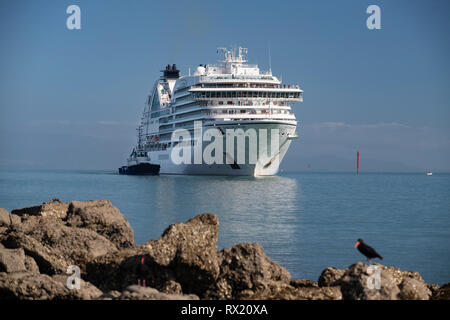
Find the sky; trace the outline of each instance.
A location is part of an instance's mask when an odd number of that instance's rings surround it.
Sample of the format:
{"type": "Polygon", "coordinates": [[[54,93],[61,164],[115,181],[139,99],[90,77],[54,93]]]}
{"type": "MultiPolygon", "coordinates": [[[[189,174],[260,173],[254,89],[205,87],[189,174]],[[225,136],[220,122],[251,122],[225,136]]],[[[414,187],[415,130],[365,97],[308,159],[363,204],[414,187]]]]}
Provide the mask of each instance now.
{"type": "Polygon", "coordinates": [[[216,48],[238,45],[248,48],[249,63],[258,63],[263,70],[269,69],[269,49],[272,71],[286,83],[299,84],[304,91],[304,102],[294,104],[293,108],[299,122],[298,131],[300,138],[293,142],[282,164],[283,171],[354,171],[357,149],[361,154],[361,171],[450,171],[450,21],[448,17],[450,2],[446,0],[423,1],[407,0],[385,1],[344,0],[266,1],[201,1],[97,0],[93,1],[59,0],[26,1],[0,0],[0,168],[52,169],[114,169],[124,164],[136,140],[136,130],[149,91],[165,65],[176,63],[183,75],[201,63],[217,63],[216,48]],[[68,5],[77,4],[81,10],[81,30],[69,30],[66,25],[68,5]],[[366,25],[368,5],[377,4],[381,10],[381,30],[369,30],[366,25]]]}

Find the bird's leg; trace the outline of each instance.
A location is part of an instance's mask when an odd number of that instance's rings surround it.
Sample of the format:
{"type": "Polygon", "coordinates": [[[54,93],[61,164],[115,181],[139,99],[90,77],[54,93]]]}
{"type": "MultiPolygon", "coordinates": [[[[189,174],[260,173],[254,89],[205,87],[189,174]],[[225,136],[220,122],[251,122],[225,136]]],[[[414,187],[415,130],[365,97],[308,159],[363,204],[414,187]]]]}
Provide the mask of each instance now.
{"type": "Polygon", "coordinates": [[[138,281],[138,289],[141,285],[140,279],[139,278],[138,281]]]}
{"type": "Polygon", "coordinates": [[[146,281],[147,280],[143,279],[143,286],[145,289],[146,285],[146,281]]]}

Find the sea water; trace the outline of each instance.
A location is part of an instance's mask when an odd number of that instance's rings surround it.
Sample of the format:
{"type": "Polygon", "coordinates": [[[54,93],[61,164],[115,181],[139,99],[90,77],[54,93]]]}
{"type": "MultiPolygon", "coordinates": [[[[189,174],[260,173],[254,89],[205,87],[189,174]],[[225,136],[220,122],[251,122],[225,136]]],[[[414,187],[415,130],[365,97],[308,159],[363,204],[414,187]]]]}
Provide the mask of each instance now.
{"type": "Polygon", "coordinates": [[[417,271],[430,283],[442,284],[450,281],[450,174],[436,173],[431,177],[422,173],[361,173],[358,177],[353,173],[283,173],[278,176],[265,177],[175,176],[123,176],[111,171],[54,171],[0,170],[0,206],[9,210],[38,204],[56,197],[64,201],[108,199],[126,216],[135,232],[135,243],[144,243],[150,239],[157,239],[168,225],[177,222],[183,222],[201,213],[215,213],[220,220],[218,246],[219,250],[243,242],[259,242],[269,257],[288,269],[294,279],[304,278],[317,280],[323,269],[329,266],[345,268],[354,263],[366,260],[353,246],[358,238],[363,238],[366,243],[374,247],[384,258],[381,263],[403,269],[417,271]]]}

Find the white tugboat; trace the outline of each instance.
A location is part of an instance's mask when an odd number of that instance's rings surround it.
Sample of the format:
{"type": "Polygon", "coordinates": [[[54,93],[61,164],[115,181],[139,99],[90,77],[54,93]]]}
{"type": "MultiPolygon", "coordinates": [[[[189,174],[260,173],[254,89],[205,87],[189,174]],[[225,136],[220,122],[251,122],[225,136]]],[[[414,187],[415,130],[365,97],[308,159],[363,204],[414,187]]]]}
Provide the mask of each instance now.
{"type": "Polygon", "coordinates": [[[160,79],[156,81],[147,99],[139,130],[139,145],[135,150],[136,154],[150,157],[152,164],[160,165],[160,174],[231,175],[276,175],[279,169],[279,165],[290,145],[291,141],[297,137],[296,131],[297,121],[290,105],[295,102],[301,102],[303,90],[297,85],[286,85],[269,71],[262,73],[257,65],[246,64],[247,49],[239,47],[231,47],[231,49],[219,48],[224,57],[218,65],[199,65],[192,75],[180,76],[176,65],[167,65],[160,79]],[[221,161],[211,163],[194,161],[196,146],[202,152],[208,147],[195,138],[194,128],[200,128],[204,132],[212,128],[220,131],[223,136],[223,156],[219,156],[221,161]],[[193,134],[194,139],[186,141],[192,149],[189,156],[192,161],[185,163],[173,162],[172,151],[180,142],[173,140],[173,132],[180,129],[193,134]],[[244,132],[245,150],[245,161],[237,162],[238,143],[234,144],[234,150],[225,149],[229,139],[238,140],[237,136],[229,136],[229,131],[241,129],[240,133],[244,132]],[[250,138],[246,139],[248,130],[262,131],[267,131],[266,141],[270,141],[264,145],[262,139],[258,136],[257,148],[250,147],[250,138]],[[273,153],[273,146],[278,146],[273,153]]]}

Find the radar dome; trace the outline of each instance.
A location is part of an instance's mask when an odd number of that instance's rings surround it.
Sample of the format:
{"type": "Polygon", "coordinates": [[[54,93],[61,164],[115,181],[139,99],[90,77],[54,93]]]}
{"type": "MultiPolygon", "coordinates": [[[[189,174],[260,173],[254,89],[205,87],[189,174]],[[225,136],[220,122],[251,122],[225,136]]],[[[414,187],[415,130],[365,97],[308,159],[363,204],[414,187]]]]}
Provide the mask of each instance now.
{"type": "Polygon", "coordinates": [[[206,73],[206,68],[203,66],[201,65],[197,67],[195,73],[194,71],[194,76],[198,76],[205,75],[206,73]]]}

